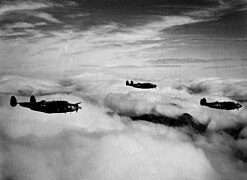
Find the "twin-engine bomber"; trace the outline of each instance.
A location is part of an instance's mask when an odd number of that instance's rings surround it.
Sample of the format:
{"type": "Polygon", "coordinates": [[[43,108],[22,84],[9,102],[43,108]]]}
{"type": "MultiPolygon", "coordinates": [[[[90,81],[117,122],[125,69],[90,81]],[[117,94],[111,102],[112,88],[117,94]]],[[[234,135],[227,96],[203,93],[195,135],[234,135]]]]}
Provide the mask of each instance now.
{"type": "Polygon", "coordinates": [[[130,84],[129,81],[126,81],[126,86],[131,86],[135,88],[148,89],[150,89],[155,88],[156,90],[157,85],[150,83],[133,83],[133,81],[130,81],[130,84]]]}
{"type": "Polygon", "coordinates": [[[42,100],[38,102],[36,102],[36,100],[34,96],[32,95],[30,98],[30,102],[17,102],[15,96],[12,96],[10,100],[10,105],[14,108],[17,104],[21,106],[26,108],[30,108],[31,110],[38,111],[51,114],[52,113],[64,113],[76,111],[77,113],[77,111],[82,108],[78,105],[82,102],[80,102],[73,104],[70,103],[66,101],[60,101],[62,100],[56,101],[48,101],[42,100]]]}
{"type": "Polygon", "coordinates": [[[204,98],[200,100],[200,105],[203,106],[207,106],[211,108],[219,109],[224,110],[232,110],[241,108],[242,106],[241,104],[230,101],[218,102],[219,101],[213,102],[207,102],[206,98],[204,98]]]}

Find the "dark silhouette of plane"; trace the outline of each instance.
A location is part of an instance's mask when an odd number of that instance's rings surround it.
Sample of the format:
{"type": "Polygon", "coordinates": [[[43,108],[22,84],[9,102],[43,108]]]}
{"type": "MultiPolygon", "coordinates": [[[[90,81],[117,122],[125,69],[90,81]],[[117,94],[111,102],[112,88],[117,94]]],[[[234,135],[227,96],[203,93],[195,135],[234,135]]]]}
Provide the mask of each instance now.
{"type": "Polygon", "coordinates": [[[78,105],[82,102],[71,104],[66,101],[47,101],[43,100],[39,102],[36,102],[36,100],[34,96],[32,95],[30,98],[30,102],[17,102],[15,96],[12,96],[10,100],[10,104],[13,108],[14,107],[18,104],[23,107],[30,108],[31,110],[38,111],[46,113],[64,113],[76,111],[77,113],[77,111],[82,108],[78,105]]]}
{"type": "Polygon", "coordinates": [[[155,88],[156,90],[157,85],[150,83],[136,83],[136,84],[132,82],[134,81],[130,81],[130,84],[127,80],[126,82],[126,86],[131,86],[137,88],[146,89],[150,89],[155,88]]]}
{"type": "Polygon", "coordinates": [[[221,102],[215,101],[217,102],[212,102],[208,103],[206,100],[206,98],[204,98],[200,100],[200,105],[203,106],[207,106],[211,108],[226,110],[232,110],[241,108],[242,106],[241,104],[233,102],[234,101],[227,101],[221,102]]]}

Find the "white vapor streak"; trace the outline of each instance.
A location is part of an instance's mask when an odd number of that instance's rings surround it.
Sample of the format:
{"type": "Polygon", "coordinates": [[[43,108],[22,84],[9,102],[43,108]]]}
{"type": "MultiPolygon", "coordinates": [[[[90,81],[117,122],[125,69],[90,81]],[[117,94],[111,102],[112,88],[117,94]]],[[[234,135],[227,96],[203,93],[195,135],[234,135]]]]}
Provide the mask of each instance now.
{"type": "Polygon", "coordinates": [[[44,8],[51,7],[51,4],[49,3],[32,2],[29,1],[25,1],[16,3],[12,4],[8,4],[10,5],[4,4],[6,5],[1,6],[0,11],[0,16],[5,14],[5,13],[21,10],[34,10],[44,8]]]}

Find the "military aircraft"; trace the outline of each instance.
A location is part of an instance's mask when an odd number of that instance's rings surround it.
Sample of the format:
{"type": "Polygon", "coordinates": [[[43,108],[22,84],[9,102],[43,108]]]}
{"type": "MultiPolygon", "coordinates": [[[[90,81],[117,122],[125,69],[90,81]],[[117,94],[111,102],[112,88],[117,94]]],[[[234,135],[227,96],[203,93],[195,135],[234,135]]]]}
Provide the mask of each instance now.
{"type": "Polygon", "coordinates": [[[133,81],[130,81],[130,84],[129,81],[126,81],[126,86],[131,86],[137,88],[146,89],[150,89],[155,88],[156,90],[157,85],[150,83],[138,83],[134,84],[133,81]]]}
{"type": "Polygon", "coordinates": [[[208,103],[206,99],[207,98],[204,98],[200,100],[200,105],[203,106],[207,106],[211,108],[226,110],[232,110],[241,108],[242,106],[241,104],[233,102],[234,101],[227,101],[221,102],[215,101],[217,102],[212,102],[208,103]]]}
{"type": "Polygon", "coordinates": [[[76,111],[77,113],[77,111],[82,108],[79,105],[81,102],[73,104],[69,103],[66,101],[60,101],[62,100],[56,101],[49,101],[41,100],[40,102],[36,102],[36,100],[34,96],[32,95],[30,98],[30,102],[17,102],[17,101],[14,95],[10,99],[10,104],[13,108],[14,107],[18,104],[23,107],[30,108],[31,110],[38,111],[46,113],[64,113],[76,111]]]}

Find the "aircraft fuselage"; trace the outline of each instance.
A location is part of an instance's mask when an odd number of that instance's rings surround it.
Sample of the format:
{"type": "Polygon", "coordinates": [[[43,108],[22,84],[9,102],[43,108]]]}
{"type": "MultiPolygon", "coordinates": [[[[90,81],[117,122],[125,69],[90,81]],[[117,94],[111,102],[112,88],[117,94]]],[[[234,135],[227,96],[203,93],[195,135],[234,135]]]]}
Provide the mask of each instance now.
{"type": "Polygon", "coordinates": [[[24,102],[18,103],[19,105],[23,107],[30,108],[31,110],[43,112],[48,113],[61,113],[72,112],[77,110],[77,108],[73,106],[71,106],[64,101],[49,101],[45,102],[38,102],[34,103],[24,102]]]}
{"type": "Polygon", "coordinates": [[[238,109],[242,107],[240,104],[232,102],[214,102],[210,103],[207,103],[204,105],[212,108],[220,109],[231,110],[238,109]]]}

